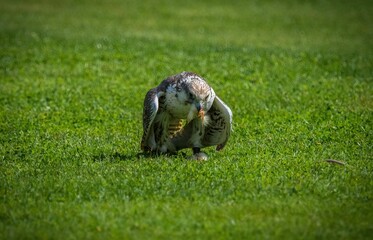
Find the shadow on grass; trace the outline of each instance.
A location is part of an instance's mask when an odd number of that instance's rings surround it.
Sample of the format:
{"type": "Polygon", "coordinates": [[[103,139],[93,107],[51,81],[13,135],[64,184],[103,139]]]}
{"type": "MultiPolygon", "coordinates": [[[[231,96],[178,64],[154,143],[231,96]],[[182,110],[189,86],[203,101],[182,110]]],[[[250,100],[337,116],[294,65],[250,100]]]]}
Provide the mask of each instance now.
{"type": "Polygon", "coordinates": [[[95,162],[110,161],[132,161],[144,159],[153,159],[163,157],[177,157],[179,156],[186,157],[186,155],[184,152],[172,153],[163,154],[157,153],[152,153],[140,152],[136,153],[124,154],[119,152],[115,152],[111,154],[102,153],[93,156],[92,160],[95,162]]]}
{"type": "Polygon", "coordinates": [[[115,152],[111,154],[109,153],[101,153],[92,157],[92,159],[94,162],[113,161],[119,160],[121,161],[125,161],[136,160],[137,158],[137,154],[133,153],[134,154],[124,154],[117,152],[115,152]]]}

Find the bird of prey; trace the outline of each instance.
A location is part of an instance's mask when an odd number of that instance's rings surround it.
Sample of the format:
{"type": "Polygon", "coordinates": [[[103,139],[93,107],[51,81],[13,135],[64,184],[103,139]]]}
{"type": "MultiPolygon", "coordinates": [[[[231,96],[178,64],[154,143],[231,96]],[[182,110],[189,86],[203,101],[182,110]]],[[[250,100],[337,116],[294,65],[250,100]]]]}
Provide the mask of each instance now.
{"type": "Polygon", "coordinates": [[[203,160],[207,159],[207,155],[199,150],[203,148],[217,145],[216,150],[221,150],[226,144],[231,133],[232,119],[232,113],[230,108],[216,95],[214,91],[203,78],[192,72],[182,72],[182,73],[169,77],[161,82],[159,86],[149,90],[145,96],[143,114],[143,134],[141,144],[141,149],[146,152],[157,153],[171,153],[186,148],[192,148],[193,152],[193,158],[203,160]]]}

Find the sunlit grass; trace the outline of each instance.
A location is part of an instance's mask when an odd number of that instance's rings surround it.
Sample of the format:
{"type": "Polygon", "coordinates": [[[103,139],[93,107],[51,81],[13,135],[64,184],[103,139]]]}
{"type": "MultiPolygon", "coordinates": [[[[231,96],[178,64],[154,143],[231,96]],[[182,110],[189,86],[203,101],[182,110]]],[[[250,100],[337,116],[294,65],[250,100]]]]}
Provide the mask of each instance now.
{"type": "Polygon", "coordinates": [[[251,238],[300,239],[366,239],[373,234],[372,183],[372,102],[372,29],[368,27],[371,20],[371,3],[328,2],[303,3],[295,1],[278,3],[269,1],[229,3],[225,1],[185,1],[181,3],[162,1],[158,5],[145,1],[114,1],[99,3],[81,1],[45,2],[10,1],[0,3],[0,62],[1,66],[0,107],[0,239],[176,239],[234,239],[251,238]],[[187,70],[201,74],[233,111],[234,131],[225,149],[219,153],[207,148],[209,159],[206,163],[187,160],[192,151],[186,150],[174,156],[145,157],[140,151],[142,102],[146,92],[168,76],[187,70]],[[329,163],[327,159],[342,161],[344,165],[329,163]]]}

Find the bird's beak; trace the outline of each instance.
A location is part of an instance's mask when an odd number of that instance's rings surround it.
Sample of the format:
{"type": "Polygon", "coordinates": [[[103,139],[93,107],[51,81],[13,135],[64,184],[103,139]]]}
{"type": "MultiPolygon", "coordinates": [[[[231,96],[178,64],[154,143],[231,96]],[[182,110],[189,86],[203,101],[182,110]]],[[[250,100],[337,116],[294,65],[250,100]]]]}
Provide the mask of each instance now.
{"type": "Polygon", "coordinates": [[[197,116],[201,119],[202,119],[203,122],[204,116],[204,109],[203,111],[202,107],[200,103],[196,103],[196,107],[198,114],[197,116]]]}
{"type": "Polygon", "coordinates": [[[195,105],[196,108],[198,113],[201,111],[202,107],[200,103],[198,101],[195,105]]]}

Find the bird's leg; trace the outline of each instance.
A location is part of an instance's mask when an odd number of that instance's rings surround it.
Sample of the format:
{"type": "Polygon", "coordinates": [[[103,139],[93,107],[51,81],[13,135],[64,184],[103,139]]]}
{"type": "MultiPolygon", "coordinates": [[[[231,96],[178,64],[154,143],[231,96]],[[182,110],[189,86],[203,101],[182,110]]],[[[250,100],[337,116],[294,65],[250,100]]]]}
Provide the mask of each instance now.
{"type": "Polygon", "coordinates": [[[193,152],[194,155],[200,153],[200,148],[198,147],[194,147],[192,148],[193,152]]]}
{"type": "Polygon", "coordinates": [[[191,122],[192,124],[192,134],[190,140],[190,141],[192,144],[193,148],[199,148],[204,145],[201,144],[202,138],[204,134],[204,128],[202,120],[198,118],[196,118],[191,122]]]}
{"type": "Polygon", "coordinates": [[[197,118],[193,120],[193,128],[192,135],[190,141],[191,142],[193,147],[192,146],[193,154],[192,159],[199,160],[207,160],[208,157],[207,156],[205,153],[200,151],[201,147],[203,146],[201,143],[202,138],[204,134],[204,130],[203,119],[199,118],[197,118]]]}
{"type": "Polygon", "coordinates": [[[193,147],[192,150],[193,150],[193,154],[192,159],[197,160],[207,160],[208,158],[207,154],[203,152],[201,152],[199,147],[193,147]]]}

